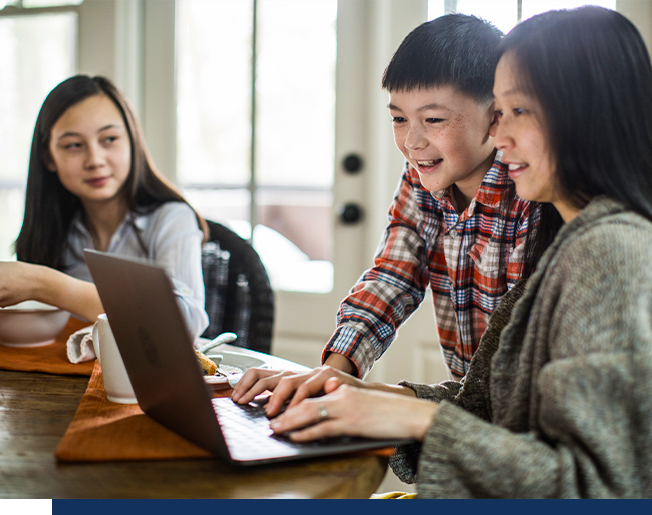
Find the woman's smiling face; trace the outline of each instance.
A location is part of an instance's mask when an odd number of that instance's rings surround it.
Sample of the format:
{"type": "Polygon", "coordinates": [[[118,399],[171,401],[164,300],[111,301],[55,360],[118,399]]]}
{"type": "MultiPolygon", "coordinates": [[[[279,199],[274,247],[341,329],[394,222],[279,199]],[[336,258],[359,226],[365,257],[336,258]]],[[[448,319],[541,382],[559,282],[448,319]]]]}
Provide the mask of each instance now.
{"type": "Polygon", "coordinates": [[[555,162],[550,149],[545,122],[545,117],[538,100],[530,94],[526,93],[520,85],[517,62],[512,53],[508,52],[501,57],[497,67],[494,85],[494,93],[495,107],[498,118],[498,124],[492,126],[491,130],[496,148],[503,151],[502,162],[509,166],[509,176],[514,181],[518,195],[525,200],[552,203],[566,222],[571,219],[579,212],[567,200],[558,183],[556,176],[557,172],[555,162]]]}
{"type": "Polygon", "coordinates": [[[498,123],[495,132],[495,146],[503,151],[502,162],[509,166],[509,176],[515,182],[518,195],[527,200],[543,202],[552,202],[556,196],[554,162],[550,154],[541,108],[536,98],[523,92],[519,85],[515,60],[511,54],[507,53],[500,60],[497,67],[494,85],[495,108],[498,116],[498,123]]]}

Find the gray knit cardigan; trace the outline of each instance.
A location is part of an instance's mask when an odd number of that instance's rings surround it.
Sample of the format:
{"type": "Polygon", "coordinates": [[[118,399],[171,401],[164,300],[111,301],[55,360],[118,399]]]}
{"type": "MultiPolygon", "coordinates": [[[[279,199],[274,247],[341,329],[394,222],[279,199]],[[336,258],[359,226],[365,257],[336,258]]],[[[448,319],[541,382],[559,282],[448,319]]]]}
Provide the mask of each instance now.
{"type": "Polygon", "coordinates": [[[577,498],[652,497],[652,223],[611,200],[602,197],[594,200],[573,220],[564,225],[527,283],[521,281],[507,294],[493,316],[463,383],[450,381],[431,386],[402,382],[416,391],[418,397],[442,402],[422,444],[401,446],[389,462],[393,470],[406,483],[416,482],[418,497],[476,498],[577,498]]]}

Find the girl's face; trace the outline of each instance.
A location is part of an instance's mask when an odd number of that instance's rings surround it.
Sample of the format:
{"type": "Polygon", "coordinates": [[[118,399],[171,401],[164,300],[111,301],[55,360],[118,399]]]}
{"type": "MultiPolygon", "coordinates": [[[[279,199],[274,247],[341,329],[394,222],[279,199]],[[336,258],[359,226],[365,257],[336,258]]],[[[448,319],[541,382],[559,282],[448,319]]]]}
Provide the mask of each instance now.
{"type": "Polygon", "coordinates": [[[104,203],[120,198],[119,193],[129,174],[131,163],[131,143],[121,113],[110,98],[101,93],[90,97],[68,108],[52,127],[49,146],[50,156],[46,157],[46,163],[49,170],[58,174],[60,181],[67,190],[79,197],[85,207],[95,203],[104,203]]]}
{"type": "Polygon", "coordinates": [[[565,221],[577,213],[564,199],[556,180],[556,171],[554,161],[551,155],[545,128],[543,112],[536,98],[523,92],[519,85],[516,62],[512,54],[508,52],[500,59],[497,67],[494,85],[495,107],[499,123],[491,128],[495,146],[503,151],[502,162],[509,166],[509,176],[514,181],[518,195],[527,200],[552,203],[565,221]]]}

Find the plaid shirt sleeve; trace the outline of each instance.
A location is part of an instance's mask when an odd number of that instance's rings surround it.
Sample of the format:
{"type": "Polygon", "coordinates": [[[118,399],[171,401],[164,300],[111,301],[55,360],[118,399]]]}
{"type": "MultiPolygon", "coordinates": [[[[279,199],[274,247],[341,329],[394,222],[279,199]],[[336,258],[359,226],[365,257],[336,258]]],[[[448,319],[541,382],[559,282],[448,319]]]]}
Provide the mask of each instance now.
{"type": "Polygon", "coordinates": [[[364,377],[392,342],[398,328],[422,302],[429,279],[425,243],[420,233],[426,223],[415,190],[414,180],[406,170],[401,179],[388,213],[389,221],[375,255],[373,267],[365,272],[341,304],[337,316],[337,329],[324,349],[322,356],[322,363],[332,351],[348,357],[357,367],[358,377],[364,377]]]}

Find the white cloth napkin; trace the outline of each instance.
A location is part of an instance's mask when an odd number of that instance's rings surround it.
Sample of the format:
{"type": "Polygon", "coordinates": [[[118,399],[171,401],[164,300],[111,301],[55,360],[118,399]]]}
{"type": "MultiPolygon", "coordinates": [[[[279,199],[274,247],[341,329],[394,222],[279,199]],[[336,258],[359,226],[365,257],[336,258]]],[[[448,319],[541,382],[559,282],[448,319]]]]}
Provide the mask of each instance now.
{"type": "Polygon", "coordinates": [[[80,363],[92,360],[96,357],[93,347],[92,338],[92,325],[77,331],[70,336],[67,341],[67,355],[70,362],[74,364],[80,363]]]}

